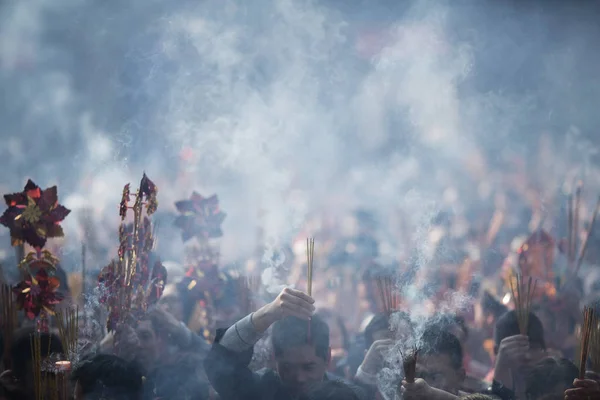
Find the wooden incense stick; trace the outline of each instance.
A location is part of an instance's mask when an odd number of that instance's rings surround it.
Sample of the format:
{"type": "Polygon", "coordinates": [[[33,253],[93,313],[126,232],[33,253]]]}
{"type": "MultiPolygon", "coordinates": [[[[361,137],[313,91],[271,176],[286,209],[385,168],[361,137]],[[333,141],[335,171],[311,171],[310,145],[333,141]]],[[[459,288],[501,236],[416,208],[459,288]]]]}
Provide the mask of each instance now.
{"type": "Polygon", "coordinates": [[[573,251],[572,249],[573,262],[575,262],[575,258],[577,253],[578,245],[579,231],[580,209],[582,190],[583,183],[580,180],[577,184],[575,195],[574,203],[573,218],[573,226],[572,233],[573,237],[572,241],[573,251]]]}
{"type": "Polygon", "coordinates": [[[68,361],[75,361],[78,349],[79,325],[79,310],[77,306],[75,309],[69,309],[65,311],[56,311],[56,318],[59,335],[65,351],[68,361]]]}
{"type": "MultiPolygon", "coordinates": [[[[314,246],[314,238],[307,238],[306,254],[307,256],[307,292],[308,296],[312,297],[312,286],[313,268],[314,246]]],[[[308,326],[307,335],[307,339],[310,343],[311,339],[311,322],[309,319],[308,326]]]]}
{"type": "Polygon", "coordinates": [[[576,277],[584,259],[587,249],[590,237],[593,233],[597,218],[600,207],[600,197],[599,197],[596,204],[594,211],[592,215],[592,218],[580,247],[578,256],[575,265],[573,272],[573,276],[576,277]]]}
{"type": "Polygon", "coordinates": [[[81,283],[82,281],[81,298],[82,304],[85,304],[86,286],[87,267],[86,262],[86,254],[87,250],[86,245],[85,243],[82,243],[81,254],[81,283]]]}
{"type": "Polygon", "coordinates": [[[312,279],[313,269],[314,247],[314,238],[308,238],[307,241],[306,251],[307,259],[307,294],[312,297],[312,279]]]}
{"type": "Polygon", "coordinates": [[[1,318],[4,349],[3,353],[4,355],[4,368],[9,370],[12,366],[10,354],[10,347],[12,342],[13,334],[16,329],[18,324],[17,317],[17,308],[15,303],[11,286],[6,284],[0,284],[0,298],[2,313],[1,318]]]}
{"type": "Polygon", "coordinates": [[[41,341],[41,336],[39,332],[36,332],[30,336],[30,342],[32,354],[32,369],[34,381],[34,391],[36,400],[44,400],[46,392],[45,384],[46,382],[44,374],[43,365],[43,360],[41,348],[42,348],[41,341]]]}
{"type": "Polygon", "coordinates": [[[388,314],[398,311],[400,303],[400,299],[398,293],[394,289],[394,282],[392,277],[386,276],[380,276],[376,278],[377,287],[382,303],[383,311],[388,314]]]}
{"type": "Polygon", "coordinates": [[[600,320],[598,314],[594,313],[591,326],[590,340],[589,349],[589,356],[590,366],[592,371],[600,371],[600,320]]]}
{"type": "Polygon", "coordinates": [[[523,335],[528,335],[529,318],[531,305],[531,300],[535,292],[537,281],[530,277],[528,279],[525,283],[521,275],[517,274],[515,279],[510,279],[511,293],[517,316],[520,333],[523,335]]]}
{"type": "Polygon", "coordinates": [[[595,318],[595,313],[593,308],[585,306],[583,313],[583,324],[581,334],[580,342],[579,363],[579,379],[585,379],[585,375],[588,356],[590,345],[590,340],[594,322],[595,318]]]}
{"type": "Polygon", "coordinates": [[[567,204],[567,258],[569,270],[571,270],[573,266],[574,258],[573,249],[574,251],[573,244],[573,200],[573,195],[571,192],[568,197],[567,204]]]}

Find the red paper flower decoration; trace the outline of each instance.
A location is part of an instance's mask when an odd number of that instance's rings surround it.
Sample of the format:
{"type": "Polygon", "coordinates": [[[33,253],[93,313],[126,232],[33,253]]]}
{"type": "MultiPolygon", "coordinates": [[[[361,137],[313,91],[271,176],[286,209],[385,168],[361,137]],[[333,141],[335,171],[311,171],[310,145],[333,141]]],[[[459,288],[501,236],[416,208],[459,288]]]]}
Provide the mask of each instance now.
{"type": "Polygon", "coordinates": [[[28,180],[23,192],[3,195],[8,208],[0,218],[0,223],[10,229],[12,246],[16,246],[27,242],[37,249],[41,248],[45,245],[47,238],[65,236],[59,223],[70,213],[68,209],[58,203],[57,190],[56,186],[42,190],[32,181],[28,180]]]}
{"type": "Polygon", "coordinates": [[[221,225],[227,215],[220,210],[217,194],[206,198],[194,191],[189,200],[176,201],[175,205],[181,215],[176,218],[175,225],[182,230],[182,237],[185,242],[193,237],[208,238],[215,238],[223,236],[221,225]]]}
{"type": "Polygon", "coordinates": [[[43,309],[49,314],[54,315],[54,306],[62,301],[64,297],[61,293],[56,292],[60,285],[59,279],[53,276],[49,276],[45,269],[39,269],[35,276],[30,275],[23,281],[18,284],[13,288],[19,308],[25,311],[26,316],[30,319],[33,319],[39,315],[43,309]]]}

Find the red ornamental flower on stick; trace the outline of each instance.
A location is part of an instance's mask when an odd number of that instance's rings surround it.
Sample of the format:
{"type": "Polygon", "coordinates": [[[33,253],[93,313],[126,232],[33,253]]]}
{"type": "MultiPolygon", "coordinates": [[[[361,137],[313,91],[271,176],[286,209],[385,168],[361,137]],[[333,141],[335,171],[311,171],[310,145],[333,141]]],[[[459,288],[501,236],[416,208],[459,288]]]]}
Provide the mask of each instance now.
{"type": "Polygon", "coordinates": [[[46,311],[49,315],[54,315],[54,306],[62,301],[64,297],[61,293],[56,292],[60,285],[59,279],[49,275],[45,269],[40,269],[34,276],[30,275],[24,280],[18,284],[13,288],[19,308],[25,311],[26,316],[30,319],[33,319],[39,315],[42,310],[46,311]]]}
{"type": "Polygon", "coordinates": [[[9,228],[11,235],[11,242],[13,246],[22,245],[25,241],[39,250],[45,245],[48,238],[65,236],[60,224],[71,211],[58,203],[57,187],[55,186],[42,190],[32,181],[28,180],[23,192],[3,195],[8,208],[0,218],[0,223],[9,228]]]}
{"type": "Polygon", "coordinates": [[[176,218],[175,225],[181,229],[183,240],[186,241],[193,237],[206,238],[217,238],[223,235],[221,225],[227,215],[220,210],[218,198],[216,194],[206,198],[194,191],[189,200],[176,201],[175,205],[181,215],[176,218]]]}

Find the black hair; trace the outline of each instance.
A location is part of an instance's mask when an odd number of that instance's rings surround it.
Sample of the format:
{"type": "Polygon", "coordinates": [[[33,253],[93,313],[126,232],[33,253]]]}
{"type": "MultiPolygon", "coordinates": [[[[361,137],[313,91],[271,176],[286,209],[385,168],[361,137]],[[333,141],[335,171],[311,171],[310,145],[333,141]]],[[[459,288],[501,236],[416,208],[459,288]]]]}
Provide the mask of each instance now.
{"type": "Polygon", "coordinates": [[[70,378],[72,382],[78,383],[86,399],[95,399],[106,398],[124,400],[135,400],[139,399],[143,392],[143,375],[141,367],[135,363],[128,362],[117,356],[108,354],[97,354],[87,358],[83,359],[75,368],[72,372],[70,378]]]}
{"type": "Polygon", "coordinates": [[[310,386],[307,392],[301,396],[300,400],[359,400],[359,397],[354,389],[343,382],[337,381],[324,381],[310,386]]]}
{"type": "Polygon", "coordinates": [[[387,313],[379,313],[374,315],[366,327],[364,332],[365,344],[368,349],[374,343],[374,334],[379,331],[388,330],[390,329],[389,317],[387,313]]]}
{"type": "Polygon", "coordinates": [[[426,329],[425,330],[421,339],[420,354],[427,355],[445,354],[449,356],[453,368],[458,369],[462,368],[463,364],[463,352],[462,347],[458,339],[452,334],[444,330],[441,330],[431,327],[426,329]]]}
{"type": "Polygon", "coordinates": [[[343,346],[344,350],[348,350],[350,346],[350,338],[342,317],[334,312],[333,310],[327,309],[321,309],[315,314],[323,319],[323,320],[328,319],[333,319],[336,324],[340,330],[342,336],[343,346]]]}
{"type": "MultiPolygon", "coordinates": [[[[520,334],[519,325],[516,312],[511,310],[502,315],[496,322],[494,332],[494,352],[497,353],[500,343],[503,339],[520,334]]],[[[530,312],[529,315],[528,330],[527,334],[530,343],[539,344],[544,350],[546,347],[544,337],[544,332],[542,324],[539,318],[534,313],[530,312]]]]}
{"type": "Polygon", "coordinates": [[[394,323],[402,321],[407,323],[412,331],[414,327],[409,314],[403,311],[399,311],[394,313],[391,315],[387,313],[378,313],[373,316],[371,320],[366,327],[364,333],[365,343],[368,349],[373,344],[374,340],[374,334],[379,331],[388,330],[394,329],[391,325],[390,321],[391,319],[394,323]]]}
{"type": "Polygon", "coordinates": [[[579,375],[579,369],[569,360],[565,358],[549,357],[538,362],[526,377],[526,395],[528,400],[536,400],[548,395],[553,394],[549,391],[562,384],[563,388],[561,392],[572,387],[573,382],[579,375]]]}
{"type": "Polygon", "coordinates": [[[329,356],[329,329],[327,324],[319,317],[314,315],[309,322],[299,318],[290,316],[282,319],[273,324],[272,331],[272,343],[275,356],[281,355],[284,349],[303,345],[309,342],[315,346],[315,354],[328,362],[329,356]],[[309,334],[309,323],[310,325],[310,337],[309,334]]]}
{"type": "Polygon", "coordinates": [[[430,317],[427,321],[425,330],[432,329],[440,329],[452,333],[450,329],[453,325],[457,327],[464,333],[465,338],[468,338],[469,332],[465,319],[461,316],[454,314],[440,314],[442,313],[430,317]]]}
{"type": "MultiPolygon", "coordinates": [[[[28,366],[32,361],[32,349],[31,342],[35,331],[35,327],[27,327],[16,331],[10,350],[12,365],[12,370],[15,376],[19,379],[25,378],[28,366]]],[[[43,357],[53,354],[63,354],[63,347],[59,337],[55,334],[41,332],[40,337],[41,353],[43,357]]]]}

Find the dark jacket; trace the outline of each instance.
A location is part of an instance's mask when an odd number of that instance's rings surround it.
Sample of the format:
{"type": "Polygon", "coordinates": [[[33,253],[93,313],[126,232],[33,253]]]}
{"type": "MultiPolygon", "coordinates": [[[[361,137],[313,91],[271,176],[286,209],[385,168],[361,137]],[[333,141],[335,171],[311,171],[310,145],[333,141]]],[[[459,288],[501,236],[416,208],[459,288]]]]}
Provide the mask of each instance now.
{"type": "MultiPolygon", "coordinates": [[[[222,400],[275,400],[292,399],[294,396],[286,390],[277,373],[271,369],[263,369],[253,373],[248,367],[247,357],[227,349],[217,343],[213,346],[204,362],[206,373],[211,384],[222,400]]],[[[367,396],[360,387],[352,388],[359,399],[366,400],[367,396]]],[[[326,374],[325,379],[344,382],[344,381],[330,374],[326,374]]]]}

